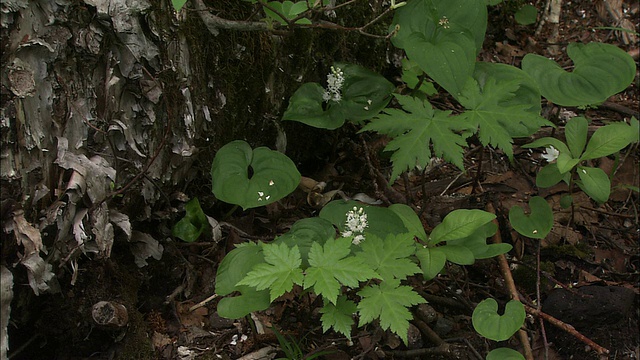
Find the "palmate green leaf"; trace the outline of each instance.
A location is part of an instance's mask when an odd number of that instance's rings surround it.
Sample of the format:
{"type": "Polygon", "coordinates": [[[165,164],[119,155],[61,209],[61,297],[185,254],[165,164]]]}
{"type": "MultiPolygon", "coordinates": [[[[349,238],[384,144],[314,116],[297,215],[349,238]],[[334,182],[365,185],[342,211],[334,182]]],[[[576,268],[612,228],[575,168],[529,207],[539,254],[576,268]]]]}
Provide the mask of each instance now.
{"type": "Polygon", "coordinates": [[[291,227],[288,232],[276,238],[273,243],[275,244],[284,243],[290,247],[297,246],[300,252],[302,260],[302,268],[305,269],[309,266],[308,259],[308,255],[313,243],[319,243],[321,246],[327,239],[335,237],[335,230],[332,224],[327,220],[317,217],[306,218],[296,221],[291,227]]]}
{"type": "Polygon", "coordinates": [[[514,102],[514,98],[522,83],[521,79],[499,81],[489,76],[483,86],[474,80],[469,81],[459,99],[460,103],[468,110],[459,115],[467,123],[478,129],[478,137],[483,145],[502,149],[509,158],[513,157],[512,136],[522,136],[529,133],[532,125],[536,127],[550,124],[537,113],[531,110],[531,104],[514,102]]]}
{"type": "Polygon", "coordinates": [[[349,339],[351,338],[351,330],[352,326],[355,322],[353,316],[357,310],[357,306],[353,301],[348,300],[346,296],[342,295],[337,298],[336,304],[326,301],[324,302],[324,306],[320,309],[320,313],[322,313],[321,319],[324,333],[325,332],[332,328],[337,332],[342,334],[349,339]]]}
{"type": "Polygon", "coordinates": [[[464,168],[463,161],[463,149],[467,144],[465,139],[471,134],[467,131],[470,126],[459,118],[450,117],[451,111],[443,111],[435,109],[426,101],[404,95],[394,94],[396,98],[404,110],[394,109],[386,109],[360,131],[374,131],[392,136],[394,139],[386,146],[385,150],[394,152],[391,158],[393,165],[393,169],[390,182],[394,182],[401,173],[418,165],[425,166],[430,160],[432,156],[429,146],[432,142],[435,156],[441,157],[462,169],[464,168]]]}
{"type": "Polygon", "coordinates": [[[411,234],[390,234],[384,239],[371,235],[366,237],[366,241],[362,242],[360,246],[362,251],[356,253],[356,256],[361,259],[380,275],[381,279],[387,281],[395,278],[400,279],[404,279],[408,276],[420,272],[420,268],[408,258],[415,254],[415,243],[411,234]]]}
{"type": "Polygon", "coordinates": [[[408,307],[427,302],[409,286],[400,286],[400,280],[395,279],[390,281],[384,281],[379,285],[369,285],[357,293],[362,299],[358,305],[360,317],[359,326],[369,323],[379,318],[380,320],[380,325],[384,330],[389,329],[398,335],[406,344],[409,326],[409,322],[413,317],[408,307]]]}
{"type": "Polygon", "coordinates": [[[379,278],[379,275],[374,271],[359,258],[353,256],[349,256],[351,251],[351,240],[348,238],[340,238],[336,239],[328,239],[323,246],[317,243],[313,244],[309,253],[309,262],[310,266],[306,271],[306,275],[304,278],[304,289],[308,289],[312,287],[315,293],[321,295],[331,303],[336,304],[341,285],[343,285],[354,288],[358,286],[360,281],[364,281],[374,278],[379,278]]]}
{"type": "Polygon", "coordinates": [[[264,244],[263,249],[264,259],[266,263],[257,264],[237,285],[243,285],[255,287],[258,290],[270,289],[270,299],[272,303],[278,297],[292,289],[294,284],[303,285],[303,273],[299,266],[302,264],[300,253],[297,246],[290,248],[282,242],[281,244],[264,244]]]}

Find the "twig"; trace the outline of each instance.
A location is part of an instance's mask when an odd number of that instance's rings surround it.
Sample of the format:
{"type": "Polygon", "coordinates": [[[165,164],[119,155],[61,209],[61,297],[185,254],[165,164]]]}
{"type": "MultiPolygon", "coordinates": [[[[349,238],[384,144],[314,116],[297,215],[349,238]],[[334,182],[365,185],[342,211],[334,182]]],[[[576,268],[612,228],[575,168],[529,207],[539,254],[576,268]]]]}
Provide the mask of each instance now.
{"type": "Polygon", "coordinates": [[[423,355],[436,355],[453,356],[452,347],[448,343],[444,343],[437,347],[406,350],[397,350],[385,351],[385,353],[392,356],[401,357],[415,357],[423,355]]]}
{"type": "Polygon", "coordinates": [[[537,316],[549,322],[555,326],[567,332],[575,337],[579,340],[586,344],[599,354],[608,354],[611,352],[609,350],[597,344],[585,336],[580,333],[572,326],[554,317],[528,305],[524,304],[525,309],[527,313],[537,316]]]}
{"type": "Polygon", "coordinates": [[[430,342],[437,346],[444,344],[445,342],[435,331],[431,329],[427,323],[419,319],[414,319],[412,322],[430,342]]]}
{"type": "Polygon", "coordinates": [[[204,306],[208,303],[216,298],[217,298],[218,294],[214,294],[210,296],[197,304],[196,304],[189,308],[189,311],[192,312],[199,308],[204,306]]]}
{"type": "MultiPolygon", "coordinates": [[[[509,265],[504,254],[498,255],[498,260],[504,280],[513,300],[520,301],[520,295],[518,292],[510,270],[509,265]]],[[[521,344],[524,349],[526,360],[533,360],[534,358],[530,343],[526,331],[521,328],[518,332],[521,344]]],[[[493,237],[493,242],[496,244],[502,243],[501,239],[500,230],[497,230],[493,237]]],[[[495,214],[495,209],[490,201],[487,205],[487,211],[491,213],[495,214]]],[[[500,228],[496,218],[492,221],[500,228]]]]}

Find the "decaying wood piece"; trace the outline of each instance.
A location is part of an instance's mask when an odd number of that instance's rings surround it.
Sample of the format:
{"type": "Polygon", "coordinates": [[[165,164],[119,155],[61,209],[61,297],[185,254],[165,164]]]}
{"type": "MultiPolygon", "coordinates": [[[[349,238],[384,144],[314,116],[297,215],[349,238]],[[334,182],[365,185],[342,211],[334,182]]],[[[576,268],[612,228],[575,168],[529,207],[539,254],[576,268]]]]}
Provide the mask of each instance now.
{"type": "Polygon", "coordinates": [[[609,22],[612,27],[624,29],[615,31],[616,36],[626,45],[633,44],[637,45],[638,37],[633,23],[625,14],[623,7],[623,0],[601,0],[596,3],[596,8],[599,16],[604,20],[609,22]]]}

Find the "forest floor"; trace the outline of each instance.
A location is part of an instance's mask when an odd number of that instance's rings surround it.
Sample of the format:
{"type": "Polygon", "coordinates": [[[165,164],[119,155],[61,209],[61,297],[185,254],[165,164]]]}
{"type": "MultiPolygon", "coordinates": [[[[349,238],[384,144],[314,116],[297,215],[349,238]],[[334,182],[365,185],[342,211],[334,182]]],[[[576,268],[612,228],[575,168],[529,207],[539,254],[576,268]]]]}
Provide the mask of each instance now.
{"type": "MultiPolygon", "coordinates": [[[[251,210],[228,213],[232,207],[220,204],[202,207],[207,214],[225,223],[220,241],[208,239],[189,244],[178,241],[165,242],[162,260],[149,260],[149,265],[138,269],[127,247],[115,245],[111,260],[80,262],[79,276],[74,286],[61,279],[62,294],[35,297],[12,315],[12,321],[20,322],[22,317],[36,319],[29,328],[15,329],[10,324],[11,359],[247,359],[263,359],[286,356],[270,327],[274,327],[300,349],[301,359],[324,351],[323,359],[483,359],[487,351],[499,345],[521,350],[517,337],[500,344],[484,339],[473,330],[470,317],[475,304],[489,296],[505,303],[510,297],[496,259],[483,260],[466,267],[447,265],[446,273],[433,280],[411,279],[412,283],[429,304],[415,309],[414,316],[421,324],[411,329],[409,345],[372,324],[355,330],[351,341],[333,332],[323,333],[316,300],[309,296],[281,296],[269,310],[256,313],[251,319],[228,320],[216,316],[215,277],[218,263],[235,244],[247,241],[268,241],[285,232],[297,220],[317,215],[318,210],[307,202],[308,194],[300,190],[278,203],[251,210]],[[116,292],[119,299],[135,306],[129,309],[128,326],[110,329],[91,326],[90,307],[99,300],[112,299],[116,292]]],[[[638,194],[622,185],[638,186],[640,152],[637,144],[623,151],[618,159],[604,158],[593,164],[614,175],[611,199],[599,206],[582,193],[574,194],[574,213],[559,206],[559,198],[568,192],[563,184],[543,190],[535,186],[535,174],[544,163],[539,152],[518,147],[526,141],[516,142],[514,163],[510,163],[503,154],[470,141],[464,173],[450,164],[436,162],[427,170],[405,175],[390,188],[385,184],[391,165],[382,150],[388,139],[368,133],[360,134],[348,127],[327,137],[327,157],[318,160],[303,176],[327,183],[326,191],[341,189],[346,195],[365,193],[386,203],[405,202],[417,210],[428,232],[452,209],[493,208],[499,220],[501,240],[515,247],[508,257],[516,285],[527,304],[561,320],[595,343],[609,350],[609,355],[602,357],[575,335],[530,315],[525,325],[536,359],[640,359],[638,294],[640,277],[638,194]],[[538,194],[554,206],[555,222],[551,235],[540,241],[522,237],[510,228],[506,219],[511,206],[522,205],[538,194]],[[536,273],[537,258],[543,273],[536,273]]],[[[570,65],[565,53],[550,54],[551,24],[546,24],[538,34],[534,26],[521,26],[501,15],[501,23],[491,23],[481,59],[517,65],[526,52],[555,57],[561,64],[570,65]]],[[[620,32],[599,28],[614,26],[609,14],[590,1],[565,2],[557,42],[562,50],[568,42],[601,41],[619,46],[637,58],[637,44],[625,44],[620,32]]],[[[592,127],[626,119],[638,110],[638,78],[634,84],[596,109],[560,108],[547,103],[544,107],[545,115],[559,126],[554,132],[546,128],[535,136],[563,136],[563,120],[576,114],[592,119],[592,127]]],[[[172,223],[155,223],[148,228],[166,238],[172,223]]],[[[453,109],[457,106],[445,95],[432,103],[453,109]]],[[[210,193],[187,193],[202,199],[213,199],[210,193]]],[[[638,19],[637,2],[628,9],[638,19]]]]}

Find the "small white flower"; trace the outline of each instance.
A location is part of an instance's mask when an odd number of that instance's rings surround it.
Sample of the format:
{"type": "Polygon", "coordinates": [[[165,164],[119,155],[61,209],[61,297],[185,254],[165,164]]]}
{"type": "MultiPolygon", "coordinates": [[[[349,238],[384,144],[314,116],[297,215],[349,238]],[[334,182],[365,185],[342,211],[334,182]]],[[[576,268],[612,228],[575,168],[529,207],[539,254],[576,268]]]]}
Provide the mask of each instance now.
{"type": "Polygon", "coordinates": [[[327,75],[327,88],[323,94],[323,100],[328,101],[341,102],[341,89],[345,80],[344,73],[340,68],[336,68],[332,66],[331,69],[331,73],[327,75]]]}
{"type": "Polygon", "coordinates": [[[259,198],[260,196],[261,198],[264,194],[264,192],[260,191],[258,191],[259,198]]]}
{"type": "Polygon", "coordinates": [[[270,180],[269,182],[269,186],[273,186],[275,184],[273,180],[270,180]]]}
{"type": "Polygon", "coordinates": [[[445,16],[444,16],[439,20],[438,24],[444,28],[444,29],[448,29],[450,27],[448,18],[445,16]]]}
{"type": "Polygon", "coordinates": [[[542,154],[542,156],[547,162],[551,163],[557,159],[559,155],[559,151],[554,147],[550,146],[545,149],[545,153],[542,154]]]}
{"type": "Polygon", "coordinates": [[[354,236],[352,242],[354,245],[358,245],[365,240],[364,231],[368,226],[367,215],[363,208],[353,207],[353,209],[346,213],[347,217],[345,224],[345,230],[340,234],[344,237],[354,236]]]}
{"type": "Polygon", "coordinates": [[[269,200],[270,199],[270,195],[268,195],[264,198],[267,200],[269,200]]]}

